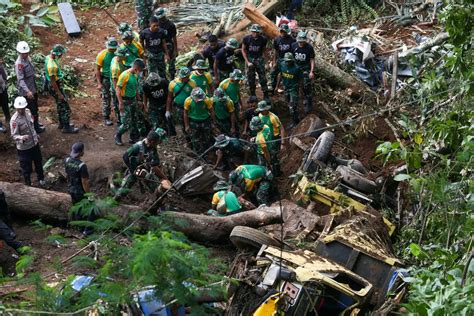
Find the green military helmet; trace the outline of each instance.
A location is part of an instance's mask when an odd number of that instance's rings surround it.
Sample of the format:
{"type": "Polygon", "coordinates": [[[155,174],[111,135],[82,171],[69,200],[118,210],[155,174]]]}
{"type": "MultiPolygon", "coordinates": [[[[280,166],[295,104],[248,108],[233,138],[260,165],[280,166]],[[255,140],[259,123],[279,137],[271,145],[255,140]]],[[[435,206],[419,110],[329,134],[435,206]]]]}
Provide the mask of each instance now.
{"type": "Polygon", "coordinates": [[[259,102],[255,111],[257,112],[261,112],[272,109],[271,108],[271,104],[264,100],[263,100],[259,102]]]}
{"type": "Polygon", "coordinates": [[[185,78],[189,77],[190,75],[190,71],[188,67],[184,67],[180,68],[180,69],[178,73],[178,77],[182,79],[185,78]]]}
{"type": "Polygon", "coordinates": [[[217,88],[214,92],[214,96],[220,101],[225,100],[227,98],[225,92],[222,88],[217,88]]]}
{"type": "Polygon", "coordinates": [[[297,42],[306,42],[307,40],[307,33],[304,31],[300,31],[297,35],[297,39],[296,37],[297,42]]]}
{"type": "Polygon", "coordinates": [[[230,79],[235,80],[244,80],[245,76],[244,78],[242,71],[238,69],[234,69],[230,75],[230,79]]]}
{"type": "Polygon", "coordinates": [[[220,180],[214,185],[213,190],[216,191],[228,190],[230,186],[229,185],[225,180],[220,180]]]}
{"type": "Polygon", "coordinates": [[[229,175],[229,182],[234,185],[238,185],[239,184],[244,180],[244,176],[243,175],[236,172],[237,171],[232,171],[229,175]]]}
{"type": "Polygon", "coordinates": [[[155,9],[154,15],[159,19],[160,19],[166,16],[167,12],[167,10],[165,8],[161,7],[156,10],[155,9]]]}
{"type": "Polygon", "coordinates": [[[156,128],[154,132],[159,136],[161,141],[162,141],[166,140],[167,136],[167,132],[162,128],[158,127],[159,128],[156,128]]]}
{"type": "Polygon", "coordinates": [[[214,147],[219,148],[225,148],[230,142],[230,138],[224,135],[225,134],[219,134],[215,139],[214,147]]]}
{"type": "Polygon", "coordinates": [[[131,25],[125,22],[123,22],[118,25],[118,32],[119,34],[123,34],[124,32],[128,31],[132,32],[133,30],[131,25]]]}
{"type": "Polygon", "coordinates": [[[230,38],[226,43],[225,46],[233,49],[237,49],[239,46],[239,45],[238,41],[234,38],[230,38]]]}
{"type": "Polygon", "coordinates": [[[253,32],[261,33],[262,31],[262,29],[260,25],[258,24],[252,24],[250,28],[250,31],[253,32]]]}
{"type": "Polygon", "coordinates": [[[286,34],[290,34],[291,32],[291,30],[288,24],[281,24],[279,28],[280,32],[285,32],[286,34]]]}
{"type": "Polygon", "coordinates": [[[115,53],[116,56],[123,57],[127,57],[129,56],[129,52],[127,48],[125,47],[119,47],[115,53]]]}
{"type": "Polygon", "coordinates": [[[119,45],[118,42],[115,37],[111,37],[107,40],[106,45],[107,49],[117,49],[119,45]]]}
{"type": "Polygon", "coordinates": [[[260,118],[261,117],[255,116],[251,119],[249,126],[250,124],[250,129],[253,131],[258,131],[262,129],[264,124],[260,118]]]}
{"type": "Polygon", "coordinates": [[[150,72],[147,77],[145,81],[145,83],[151,86],[158,86],[161,82],[162,78],[160,77],[158,73],[154,72],[150,72]]]}
{"type": "Polygon", "coordinates": [[[288,52],[284,54],[284,61],[291,62],[291,61],[295,61],[294,55],[290,52],[288,52]]]}
{"type": "Polygon", "coordinates": [[[198,59],[193,67],[193,69],[203,70],[207,70],[208,68],[208,67],[205,61],[201,59],[198,59]]]}
{"type": "Polygon", "coordinates": [[[206,95],[202,88],[198,87],[197,87],[193,89],[191,93],[191,97],[195,102],[199,102],[203,101],[206,97],[206,95]]]}
{"type": "Polygon", "coordinates": [[[66,53],[66,49],[63,45],[59,44],[55,44],[57,45],[54,45],[51,51],[52,54],[57,56],[62,55],[66,53]]]}
{"type": "Polygon", "coordinates": [[[122,33],[122,38],[123,40],[127,40],[134,39],[134,36],[132,31],[126,31],[122,33]]]}

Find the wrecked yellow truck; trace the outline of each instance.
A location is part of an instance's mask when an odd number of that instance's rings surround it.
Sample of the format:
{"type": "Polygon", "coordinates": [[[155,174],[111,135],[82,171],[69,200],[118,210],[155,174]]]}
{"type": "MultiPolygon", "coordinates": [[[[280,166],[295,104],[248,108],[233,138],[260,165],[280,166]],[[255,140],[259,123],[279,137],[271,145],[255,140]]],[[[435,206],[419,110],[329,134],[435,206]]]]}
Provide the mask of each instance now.
{"type": "Polygon", "coordinates": [[[363,315],[369,311],[385,309],[388,301],[400,299],[404,291],[402,263],[392,254],[389,233],[393,232],[394,226],[376,211],[338,192],[318,186],[305,180],[299,182],[297,192],[302,197],[317,203],[321,212],[326,214],[319,217],[319,222],[313,229],[320,227],[316,241],[304,244],[303,250],[278,239],[278,232],[272,236],[261,231],[245,227],[235,227],[230,236],[231,241],[242,251],[235,261],[230,276],[240,281],[231,290],[232,295],[227,311],[227,315],[252,315],[256,316],[279,315],[363,315]]]}

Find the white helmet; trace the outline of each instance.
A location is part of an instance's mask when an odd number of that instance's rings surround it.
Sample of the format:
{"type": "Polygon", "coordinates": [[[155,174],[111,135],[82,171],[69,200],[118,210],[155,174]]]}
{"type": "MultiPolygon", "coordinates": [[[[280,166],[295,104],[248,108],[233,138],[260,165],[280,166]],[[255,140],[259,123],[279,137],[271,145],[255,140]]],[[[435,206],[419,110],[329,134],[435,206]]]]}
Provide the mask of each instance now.
{"type": "Polygon", "coordinates": [[[30,48],[27,42],[23,41],[21,41],[17,43],[16,49],[18,53],[28,53],[30,52],[30,48]]]}
{"type": "Polygon", "coordinates": [[[14,102],[14,108],[17,109],[23,109],[27,107],[27,101],[25,97],[19,96],[21,97],[17,97],[14,102]]]}

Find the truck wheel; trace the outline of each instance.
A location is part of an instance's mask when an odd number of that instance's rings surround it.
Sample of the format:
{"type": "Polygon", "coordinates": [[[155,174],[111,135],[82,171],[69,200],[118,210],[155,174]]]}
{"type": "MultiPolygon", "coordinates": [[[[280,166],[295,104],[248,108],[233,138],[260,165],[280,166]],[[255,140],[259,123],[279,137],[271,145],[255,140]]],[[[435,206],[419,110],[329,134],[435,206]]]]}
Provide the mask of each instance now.
{"type": "Polygon", "coordinates": [[[320,135],[314,144],[303,166],[303,171],[307,171],[311,165],[313,161],[317,161],[326,162],[331,152],[332,147],[335,137],[334,133],[329,131],[325,131],[324,133],[320,135]]]}
{"type": "Polygon", "coordinates": [[[280,247],[281,243],[267,234],[260,231],[256,229],[244,226],[237,226],[233,228],[233,229],[229,237],[232,243],[240,250],[249,249],[249,248],[260,249],[262,245],[267,245],[276,247],[280,247]]]}
{"type": "Polygon", "coordinates": [[[348,166],[350,168],[362,174],[367,175],[368,173],[366,169],[363,164],[359,160],[355,159],[345,159],[338,157],[334,157],[335,161],[337,164],[338,165],[348,166]]]}
{"type": "MultiPolygon", "coordinates": [[[[326,126],[325,124],[320,118],[313,114],[312,114],[305,116],[297,126],[293,129],[292,134],[293,135],[299,135],[304,134],[307,136],[315,137],[315,138],[319,137],[322,133],[323,131],[318,129],[320,129],[326,126]]],[[[300,136],[303,137],[305,136],[300,136]]]]}
{"type": "Polygon", "coordinates": [[[337,167],[336,171],[342,176],[342,181],[355,189],[365,193],[373,193],[377,192],[378,187],[376,183],[366,178],[363,174],[356,171],[352,169],[347,166],[341,166],[343,165],[337,167]]]}

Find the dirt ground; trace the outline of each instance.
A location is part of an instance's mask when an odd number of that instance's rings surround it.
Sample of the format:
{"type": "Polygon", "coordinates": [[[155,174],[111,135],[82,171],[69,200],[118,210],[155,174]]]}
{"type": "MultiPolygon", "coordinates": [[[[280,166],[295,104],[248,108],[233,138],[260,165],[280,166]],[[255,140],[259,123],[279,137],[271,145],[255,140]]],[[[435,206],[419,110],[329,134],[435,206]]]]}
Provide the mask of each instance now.
{"type": "MultiPolygon", "coordinates": [[[[82,80],[80,88],[87,96],[71,98],[72,122],[81,129],[77,135],[62,134],[57,128],[56,110],[53,99],[48,96],[40,96],[40,120],[46,127],[46,132],[40,135],[44,163],[51,157],[57,158],[54,166],[46,172],[49,183],[49,188],[65,192],[65,180],[59,176],[62,168],[61,160],[67,156],[73,143],[79,141],[85,143],[85,155],[83,160],[88,164],[95,190],[102,193],[108,189],[104,185],[107,177],[121,168],[121,157],[126,147],[117,147],[112,139],[116,129],[116,124],[109,127],[104,125],[102,119],[100,95],[95,83],[95,55],[104,48],[104,43],[109,36],[117,36],[115,23],[101,9],[91,9],[87,11],[75,11],[83,29],[82,35],[77,38],[69,38],[61,25],[51,28],[35,28],[34,32],[41,40],[40,51],[47,54],[53,45],[57,43],[65,45],[68,50],[61,62],[73,66],[82,80]]],[[[30,223],[16,222],[14,226],[19,240],[32,247],[40,260],[35,263],[35,270],[44,275],[54,271],[54,263],[69,256],[79,248],[75,230],[65,232],[65,245],[58,246],[44,240],[51,232],[32,229],[30,223]]],[[[371,171],[378,172],[382,164],[373,159],[377,142],[388,140],[393,138],[383,120],[377,120],[369,135],[358,138],[348,145],[350,150],[342,146],[335,146],[338,153],[346,157],[359,158],[371,171]]],[[[0,167],[0,181],[21,182],[15,147],[8,134],[0,134],[0,149],[2,160],[0,167]]],[[[288,148],[289,153],[283,153],[285,177],[296,171],[301,162],[304,152],[292,146],[288,148]]],[[[135,14],[131,4],[122,4],[118,7],[108,9],[117,21],[133,23],[135,14]]],[[[9,247],[3,247],[0,251],[0,266],[5,273],[13,273],[15,260],[9,247]]],[[[194,35],[196,29],[178,35],[178,45],[183,52],[197,43],[194,35]]],[[[313,107],[313,112],[330,124],[335,123],[332,118],[322,111],[316,97],[316,102],[313,107]]],[[[289,122],[286,108],[279,107],[274,110],[285,122],[289,122]]],[[[279,182],[279,188],[286,188],[289,182],[286,177],[279,182]]],[[[222,257],[232,257],[227,249],[222,257]]],[[[344,136],[344,132],[337,130],[338,136],[344,136]]],[[[51,276],[52,282],[61,276],[51,276]]],[[[36,180],[33,176],[33,186],[36,180]]],[[[219,253],[214,249],[212,253],[219,253]]]]}

